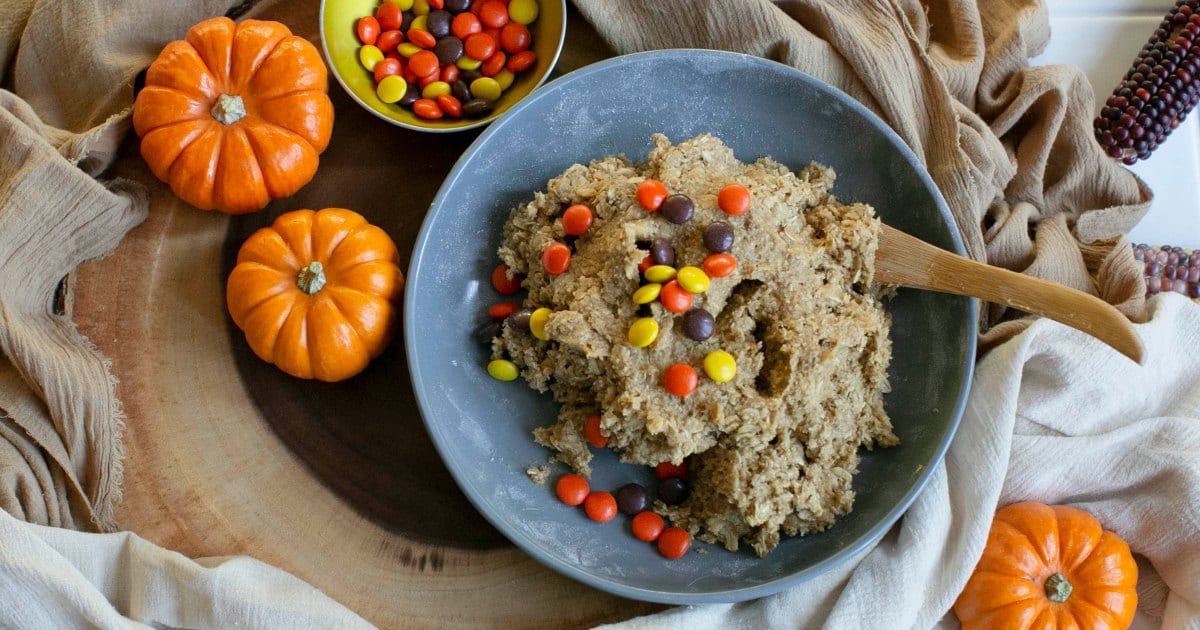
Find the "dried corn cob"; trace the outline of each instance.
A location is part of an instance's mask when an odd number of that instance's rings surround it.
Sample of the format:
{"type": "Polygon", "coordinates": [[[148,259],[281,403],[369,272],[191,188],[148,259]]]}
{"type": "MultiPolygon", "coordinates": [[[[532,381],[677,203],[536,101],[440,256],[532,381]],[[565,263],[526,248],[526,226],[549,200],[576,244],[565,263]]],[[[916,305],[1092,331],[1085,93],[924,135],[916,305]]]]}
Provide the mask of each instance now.
{"type": "Polygon", "coordinates": [[[1130,165],[1147,157],[1184,119],[1200,98],[1200,85],[1192,81],[1200,67],[1200,0],[1177,0],[1131,65],[1122,82],[1117,85],[1094,121],[1095,136],[1109,155],[1130,165]]]}
{"type": "Polygon", "coordinates": [[[1186,250],[1180,247],[1162,246],[1157,248],[1143,244],[1133,245],[1135,258],[1145,264],[1144,278],[1148,297],[1160,292],[1172,291],[1186,295],[1194,299],[1200,298],[1200,250],[1186,250]]]}

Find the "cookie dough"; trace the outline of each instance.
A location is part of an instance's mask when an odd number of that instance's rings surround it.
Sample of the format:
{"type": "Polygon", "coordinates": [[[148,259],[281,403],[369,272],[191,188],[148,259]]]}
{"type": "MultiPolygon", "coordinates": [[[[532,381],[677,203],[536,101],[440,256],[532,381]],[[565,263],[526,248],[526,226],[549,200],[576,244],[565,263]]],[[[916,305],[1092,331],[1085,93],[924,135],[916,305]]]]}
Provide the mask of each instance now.
{"type": "Polygon", "coordinates": [[[591,454],[582,428],[586,417],[598,414],[609,445],[627,462],[649,465],[689,460],[691,491],[689,499],[677,506],[655,505],[659,512],[700,539],[736,550],[742,540],[763,556],[785,535],[822,531],[852,508],[859,447],[890,446],[898,443],[882,404],[890,358],[889,321],[871,276],[880,225],[869,205],[841,203],[830,194],[834,171],[814,163],[795,173],[768,157],[743,165],[718,138],[704,134],[673,146],[664,135],[653,136],[654,147],[644,164],[613,155],[566,169],[529,203],[512,210],[498,255],[513,271],[526,275],[527,307],[551,309],[544,341],[507,325],[493,342],[494,357],[512,359],[531,388],[552,393],[562,410],[554,424],[535,430],[535,439],[582,475],[589,475],[591,454]],[[703,308],[715,317],[715,332],[702,343],[685,336],[681,318],[657,302],[638,307],[630,297],[642,282],[638,267],[656,237],[673,243],[677,266],[699,266],[710,253],[702,237],[706,226],[718,220],[733,226],[736,269],[729,277],[713,278],[707,291],[695,296],[694,308],[703,308]],[[579,202],[594,209],[594,225],[574,242],[569,270],[555,277],[540,266],[543,249],[555,242],[567,242],[560,218],[564,209],[579,202]],[[639,206],[634,189],[646,178],[660,179],[671,193],[687,194],[696,204],[693,217],[679,226],[639,206]],[[660,384],[664,368],[676,362],[690,363],[701,374],[698,388],[686,397],[672,395],[660,384]],[[717,207],[717,191],[732,181],[747,187],[753,196],[749,213],[727,216],[717,207]],[[708,380],[699,366],[713,349],[728,352],[737,360],[734,380],[723,384],[708,380]],[[661,330],[652,345],[636,349],[625,339],[630,324],[639,317],[653,317],[661,330]]]}

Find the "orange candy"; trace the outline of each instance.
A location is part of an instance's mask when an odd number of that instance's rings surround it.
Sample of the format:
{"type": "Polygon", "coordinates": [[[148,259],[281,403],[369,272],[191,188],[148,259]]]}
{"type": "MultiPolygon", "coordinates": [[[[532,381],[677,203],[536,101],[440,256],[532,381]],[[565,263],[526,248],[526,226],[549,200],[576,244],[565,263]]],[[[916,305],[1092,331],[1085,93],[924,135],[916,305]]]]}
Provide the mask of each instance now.
{"type": "Polygon", "coordinates": [[[597,414],[589,417],[585,420],[584,429],[584,433],[587,440],[593,447],[600,448],[606,447],[608,443],[608,438],[602,432],[600,427],[601,419],[597,414]]]}
{"type": "Polygon", "coordinates": [[[556,242],[546,247],[543,252],[541,261],[544,269],[548,274],[555,276],[562,274],[569,268],[571,256],[570,250],[565,244],[556,242]]]}
{"type": "Polygon", "coordinates": [[[418,117],[426,119],[439,119],[443,117],[444,113],[434,100],[421,98],[414,102],[412,107],[414,112],[418,117]]]}
{"type": "Polygon", "coordinates": [[[452,85],[459,77],[460,73],[460,69],[455,65],[448,65],[441,68],[440,80],[452,85]]]}
{"type": "Polygon", "coordinates": [[[731,254],[725,253],[718,253],[708,256],[703,262],[703,271],[711,278],[721,278],[726,277],[733,273],[737,265],[737,261],[731,254]]]}
{"type": "Polygon", "coordinates": [[[500,44],[503,50],[511,54],[519,53],[529,48],[531,41],[531,35],[528,29],[524,25],[514,22],[510,22],[501,29],[500,36],[500,44]]]}
{"type": "Polygon", "coordinates": [[[372,16],[366,16],[359,19],[356,25],[356,34],[361,43],[365,45],[374,45],[380,33],[380,25],[377,19],[372,16]]]}
{"type": "Polygon", "coordinates": [[[444,8],[444,0],[427,0],[427,1],[431,8],[435,10],[439,10],[444,8]]]}
{"type": "Polygon", "coordinates": [[[663,518],[659,515],[650,511],[643,511],[634,516],[631,522],[631,528],[635,537],[645,542],[652,542],[658,539],[662,532],[665,526],[663,518]]]}
{"type": "Polygon", "coordinates": [[[659,299],[664,308],[673,313],[683,313],[689,310],[692,306],[694,299],[694,295],[680,286],[677,280],[672,279],[663,285],[659,295],[659,299]]]}
{"type": "Polygon", "coordinates": [[[494,270],[491,277],[492,284],[496,291],[503,295],[515,295],[520,289],[523,278],[520,274],[516,274],[510,279],[507,274],[509,267],[505,264],[501,262],[494,270]]]}
{"type": "Polygon", "coordinates": [[[374,76],[376,83],[381,81],[388,76],[399,75],[403,73],[403,65],[399,60],[392,58],[386,58],[376,64],[374,70],[374,76]]]}
{"type": "Polygon", "coordinates": [[[486,26],[496,28],[502,27],[509,22],[509,16],[507,8],[504,3],[494,0],[487,0],[481,3],[478,14],[480,21],[486,26]]]}
{"type": "Polygon", "coordinates": [[[508,61],[507,68],[514,73],[518,73],[527,69],[533,65],[536,61],[536,53],[531,50],[526,50],[512,56],[508,61]]]}
{"type": "Polygon", "coordinates": [[[612,494],[604,491],[596,491],[590,493],[586,498],[584,504],[585,512],[590,519],[599,522],[607,522],[611,520],[615,517],[618,510],[616,501],[612,494]]]}
{"type": "Polygon", "coordinates": [[[436,101],[439,107],[449,116],[453,118],[460,118],[463,112],[461,102],[455,97],[448,94],[437,96],[436,101]]]}
{"type": "Polygon", "coordinates": [[[480,68],[480,72],[486,77],[492,77],[504,70],[507,57],[503,52],[497,51],[484,62],[480,68]]]}
{"type": "MultiPolygon", "coordinates": [[[[439,71],[440,67],[439,61],[437,57],[434,53],[427,50],[423,50],[414,54],[410,57],[408,67],[416,76],[424,78],[439,71]]],[[[385,3],[385,6],[396,6],[389,3],[385,3]]]]}
{"type": "Polygon", "coordinates": [[[566,209],[562,217],[562,221],[564,232],[568,235],[575,236],[579,236],[585,233],[589,228],[593,221],[593,215],[591,209],[582,204],[574,204],[566,209]]]}
{"type": "Polygon", "coordinates": [[[396,30],[400,28],[402,21],[402,16],[400,8],[396,5],[388,2],[383,2],[376,10],[375,17],[378,22],[381,31],[396,30]]]}
{"type": "Polygon", "coordinates": [[[519,310],[520,306],[518,304],[511,302],[500,302],[489,307],[488,312],[489,316],[494,319],[502,320],[515,311],[519,310]]]}
{"type": "Polygon", "coordinates": [[[751,193],[742,185],[735,183],[730,183],[725,186],[719,191],[717,200],[719,208],[728,215],[741,215],[748,211],[751,203],[751,193]]]}
{"type": "Polygon", "coordinates": [[[686,478],[688,469],[685,461],[678,465],[666,461],[658,464],[655,468],[655,476],[660,480],[671,478],[686,478]]]}
{"type": "Polygon", "coordinates": [[[659,552],[665,557],[672,560],[677,559],[686,554],[691,545],[691,535],[685,530],[678,527],[671,527],[662,532],[658,538],[657,544],[659,552]]]}
{"type": "Polygon", "coordinates": [[[694,368],[688,364],[682,363],[676,363],[668,367],[663,374],[663,386],[670,393],[680,397],[685,397],[694,391],[698,382],[698,377],[694,368]]]}
{"type": "Polygon", "coordinates": [[[654,261],[651,255],[647,254],[643,260],[639,263],[638,268],[640,273],[645,273],[647,269],[654,265],[654,261]]]}
{"type": "Polygon", "coordinates": [[[556,493],[560,501],[571,506],[577,506],[583,504],[588,497],[590,488],[587,481],[580,476],[575,474],[565,474],[556,482],[556,493]]]}
{"type": "Polygon", "coordinates": [[[410,29],[408,32],[408,37],[409,41],[416,45],[426,49],[431,49],[436,45],[437,41],[433,35],[426,31],[415,29],[410,29]]]}
{"type": "Polygon", "coordinates": [[[380,34],[376,41],[376,45],[382,52],[386,53],[395,49],[404,39],[403,34],[398,30],[389,30],[380,34]]]}
{"type": "Polygon", "coordinates": [[[480,60],[487,60],[496,52],[496,42],[493,37],[485,33],[477,33],[469,36],[464,43],[464,48],[466,55],[473,59],[480,60]]]}
{"type": "Polygon", "coordinates": [[[476,15],[464,12],[455,16],[451,24],[451,31],[454,36],[460,39],[465,40],[471,35],[482,31],[482,25],[476,15]]]}
{"type": "Polygon", "coordinates": [[[647,179],[638,185],[636,193],[639,204],[648,211],[653,212],[657,212],[661,207],[668,194],[666,187],[662,182],[652,179],[647,179]]]}

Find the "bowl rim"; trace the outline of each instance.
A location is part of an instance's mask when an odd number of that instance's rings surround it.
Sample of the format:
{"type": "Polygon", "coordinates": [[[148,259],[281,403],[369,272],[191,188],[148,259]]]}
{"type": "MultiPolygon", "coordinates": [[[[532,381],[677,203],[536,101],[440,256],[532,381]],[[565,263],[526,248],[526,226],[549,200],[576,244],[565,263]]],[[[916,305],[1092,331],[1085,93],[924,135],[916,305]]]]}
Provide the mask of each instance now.
{"type": "MultiPolygon", "coordinates": [[[[503,520],[484,509],[482,498],[468,481],[462,464],[448,457],[443,441],[452,439],[438,424],[430,420],[432,414],[427,399],[431,397],[420,369],[417,348],[418,330],[410,323],[415,321],[416,299],[421,283],[418,273],[430,238],[431,225],[449,190],[461,176],[466,164],[480,146],[501,130],[512,117],[506,115],[478,136],[464,151],[444,181],[423,219],[409,263],[403,309],[406,324],[403,334],[410,377],[419,411],[435,448],[460,488],[474,507],[511,542],[543,565],[582,583],[616,595],[643,601],[680,605],[738,602],[770,595],[820,576],[843,564],[880,540],[902,516],[925,488],[944,458],[960,424],[973,378],[978,330],[978,299],[968,298],[966,312],[968,332],[964,378],[958,393],[949,429],[911,488],[885,516],[869,530],[826,559],[802,570],[749,586],[701,593],[683,593],[629,586],[613,580],[593,575],[544,551],[538,541],[508,526],[503,520]]],[[[658,59],[701,56],[740,58],[740,62],[782,70],[818,90],[832,95],[883,133],[899,150],[901,155],[916,171],[920,179],[933,193],[936,208],[949,230],[955,253],[965,255],[965,246],[942,194],[925,167],[899,135],[871,110],[841,90],[786,64],[743,53],[705,49],[664,49],[621,55],[588,65],[555,79],[547,87],[633,63],[653,63],[658,59]]],[[[516,114],[539,99],[551,96],[554,90],[540,89],[515,104],[506,114],[516,114]]]]}
{"type": "Polygon", "coordinates": [[[328,47],[325,35],[325,9],[329,0],[321,0],[318,10],[318,32],[325,61],[328,71],[347,94],[360,106],[374,116],[393,125],[412,130],[433,133],[452,133],[470,130],[489,124],[510,112],[540,89],[554,71],[564,46],[567,21],[567,0],[557,0],[562,6],[563,18],[561,22],[554,53],[545,74],[539,78],[527,94],[503,112],[495,112],[470,124],[456,127],[441,128],[416,125],[391,118],[378,111],[360,98],[346,83],[338,71],[328,47]]]}

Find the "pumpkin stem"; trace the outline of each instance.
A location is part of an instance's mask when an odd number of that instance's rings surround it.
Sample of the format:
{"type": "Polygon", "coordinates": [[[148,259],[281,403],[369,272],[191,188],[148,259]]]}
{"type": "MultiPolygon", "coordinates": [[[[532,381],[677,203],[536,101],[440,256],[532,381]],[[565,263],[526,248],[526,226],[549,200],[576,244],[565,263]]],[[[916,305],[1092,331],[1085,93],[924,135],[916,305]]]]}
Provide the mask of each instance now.
{"type": "Polygon", "coordinates": [[[243,100],[239,95],[220,94],[210,112],[213,118],[225,125],[230,125],[240,120],[247,115],[243,100]]]}
{"type": "Polygon", "coordinates": [[[1044,587],[1045,592],[1050,601],[1057,603],[1063,603],[1067,601],[1073,590],[1072,586],[1065,576],[1060,573],[1055,573],[1046,580],[1044,587]]]}
{"type": "Polygon", "coordinates": [[[327,280],[324,272],[322,263],[317,261],[313,261],[299,272],[297,282],[299,288],[308,295],[314,295],[320,291],[325,285],[327,280]]]}

